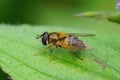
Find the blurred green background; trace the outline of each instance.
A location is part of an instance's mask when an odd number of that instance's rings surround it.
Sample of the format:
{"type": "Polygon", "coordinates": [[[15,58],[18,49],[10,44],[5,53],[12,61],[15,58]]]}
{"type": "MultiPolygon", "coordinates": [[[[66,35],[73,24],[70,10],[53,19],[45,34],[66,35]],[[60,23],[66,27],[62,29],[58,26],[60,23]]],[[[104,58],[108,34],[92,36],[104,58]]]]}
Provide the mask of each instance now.
{"type": "Polygon", "coordinates": [[[91,11],[115,11],[115,7],[116,3],[117,0],[0,0],[0,23],[15,24],[24,24],[41,25],[49,25],[66,26],[75,26],[79,25],[80,21],[81,20],[73,16],[74,14],[82,12],[91,11]]]}

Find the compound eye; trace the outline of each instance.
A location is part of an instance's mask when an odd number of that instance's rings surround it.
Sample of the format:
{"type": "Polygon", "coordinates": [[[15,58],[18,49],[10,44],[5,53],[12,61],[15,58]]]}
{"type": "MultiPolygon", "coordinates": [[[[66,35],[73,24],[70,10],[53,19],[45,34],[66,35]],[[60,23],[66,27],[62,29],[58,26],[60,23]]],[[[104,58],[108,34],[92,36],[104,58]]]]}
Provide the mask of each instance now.
{"type": "Polygon", "coordinates": [[[42,37],[42,41],[43,45],[47,45],[47,41],[46,41],[45,37],[42,37]]]}
{"type": "Polygon", "coordinates": [[[42,41],[43,45],[47,45],[48,37],[48,33],[44,33],[43,38],[42,36],[42,41]]]}

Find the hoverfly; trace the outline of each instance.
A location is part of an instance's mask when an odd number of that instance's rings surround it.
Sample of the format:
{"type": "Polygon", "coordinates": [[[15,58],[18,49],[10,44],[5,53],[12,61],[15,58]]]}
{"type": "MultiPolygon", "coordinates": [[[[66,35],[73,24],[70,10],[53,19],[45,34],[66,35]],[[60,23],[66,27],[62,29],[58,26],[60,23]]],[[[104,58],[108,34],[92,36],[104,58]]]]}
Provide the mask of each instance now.
{"type": "Polygon", "coordinates": [[[45,49],[51,48],[49,47],[55,46],[56,47],[54,51],[52,57],[51,55],[50,61],[51,61],[54,55],[57,48],[59,47],[69,50],[77,57],[81,60],[84,60],[78,56],[74,51],[81,50],[88,50],[88,48],[84,42],[77,37],[78,36],[84,37],[85,35],[85,37],[88,36],[95,36],[95,34],[85,34],[75,33],[71,33],[57,32],[53,32],[47,33],[49,32],[45,32],[41,35],[38,35],[36,39],[37,39],[41,38],[42,44],[46,46],[46,45],[50,45],[46,48],[45,49]]]}

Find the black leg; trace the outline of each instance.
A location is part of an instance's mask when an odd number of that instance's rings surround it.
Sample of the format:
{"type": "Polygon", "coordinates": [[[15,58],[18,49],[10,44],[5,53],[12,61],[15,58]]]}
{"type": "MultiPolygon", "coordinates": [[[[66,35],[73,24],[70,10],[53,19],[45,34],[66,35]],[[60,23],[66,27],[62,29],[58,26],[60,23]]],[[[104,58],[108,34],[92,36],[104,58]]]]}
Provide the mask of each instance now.
{"type": "Polygon", "coordinates": [[[74,51],[71,51],[73,54],[74,55],[79,59],[83,61],[83,59],[77,55],[74,51]]]}

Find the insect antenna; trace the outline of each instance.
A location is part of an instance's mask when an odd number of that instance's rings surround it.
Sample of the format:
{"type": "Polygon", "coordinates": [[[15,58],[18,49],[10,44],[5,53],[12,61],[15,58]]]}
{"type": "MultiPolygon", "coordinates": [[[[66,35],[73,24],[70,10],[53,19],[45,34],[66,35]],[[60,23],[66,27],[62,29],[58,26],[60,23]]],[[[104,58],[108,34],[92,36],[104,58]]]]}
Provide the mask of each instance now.
{"type": "Polygon", "coordinates": [[[36,39],[42,38],[41,37],[41,35],[37,35],[36,39]]]}

